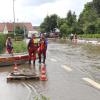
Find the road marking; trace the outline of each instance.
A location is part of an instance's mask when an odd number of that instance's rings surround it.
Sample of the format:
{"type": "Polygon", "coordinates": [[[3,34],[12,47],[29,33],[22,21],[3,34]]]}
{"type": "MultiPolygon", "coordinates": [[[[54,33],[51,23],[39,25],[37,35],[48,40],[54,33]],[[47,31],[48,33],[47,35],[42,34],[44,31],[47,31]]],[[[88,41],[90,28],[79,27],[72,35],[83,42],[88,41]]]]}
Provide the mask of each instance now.
{"type": "Polygon", "coordinates": [[[54,62],[57,62],[57,60],[53,58],[49,59],[54,62]]]}
{"type": "Polygon", "coordinates": [[[82,78],[83,80],[89,83],[93,86],[99,89],[100,89],[100,84],[98,83],[97,83],[89,78],[82,78]]]}
{"type": "Polygon", "coordinates": [[[69,67],[65,65],[61,65],[61,67],[70,72],[71,71],[73,70],[69,67]]]}

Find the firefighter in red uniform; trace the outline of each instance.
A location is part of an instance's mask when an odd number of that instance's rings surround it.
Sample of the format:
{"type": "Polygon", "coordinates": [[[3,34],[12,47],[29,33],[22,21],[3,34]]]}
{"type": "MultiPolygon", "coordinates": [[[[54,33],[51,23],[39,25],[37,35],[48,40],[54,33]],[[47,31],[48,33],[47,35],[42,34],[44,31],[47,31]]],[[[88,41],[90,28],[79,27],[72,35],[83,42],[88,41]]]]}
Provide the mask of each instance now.
{"type": "Polygon", "coordinates": [[[33,33],[32,37],[29,42],[28,45],[29,58],[29,64],[31,64],[31,59],[33,59],[33,65],[35,66],[36,57],[36,53],[38,48],[38,43],[36,39],[34,34],[33,33]]]}
{"type": "Polygon", "coordinates": [[[43,34],[41,34],[39,44],[38,53],[39,59],[39,63],[41,63],[41,55],[43,55],[43,63],[45,63],[46,56],[46,52],[47,48],[46,40],[43,34]]]}

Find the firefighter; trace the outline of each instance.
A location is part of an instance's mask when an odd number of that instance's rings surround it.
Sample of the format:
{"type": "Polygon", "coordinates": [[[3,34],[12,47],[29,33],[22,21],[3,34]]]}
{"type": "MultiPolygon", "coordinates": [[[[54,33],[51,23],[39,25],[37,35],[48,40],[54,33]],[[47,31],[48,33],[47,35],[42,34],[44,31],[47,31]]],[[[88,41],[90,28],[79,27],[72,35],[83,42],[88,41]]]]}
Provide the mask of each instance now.
{"type": "Polygon", "coordinates": [[[44,34],[41,34],[39,44],[38,53],[39,59],[39,63],[41,63],[41,55],[43,55],[43,63],[45,63],[46,55],[47,45],[46,40],[44,34]]]}
{"type": "Polygon", "coordinates": [[[6,49],[8,53],[13,55],[13,45],[11,39],[11,37],[8,37],[6,41],[6,49]]]}
{"type": "Polygon", "coordinates": [[[33,61],[33,65],[35,66],[36,57],[36,53],[38,48],[38,43],[34,34],[32,34],[32,37],[29,42],[28,45],[29,58],[29,64],[31,64],[31,58],[33,61]]]}

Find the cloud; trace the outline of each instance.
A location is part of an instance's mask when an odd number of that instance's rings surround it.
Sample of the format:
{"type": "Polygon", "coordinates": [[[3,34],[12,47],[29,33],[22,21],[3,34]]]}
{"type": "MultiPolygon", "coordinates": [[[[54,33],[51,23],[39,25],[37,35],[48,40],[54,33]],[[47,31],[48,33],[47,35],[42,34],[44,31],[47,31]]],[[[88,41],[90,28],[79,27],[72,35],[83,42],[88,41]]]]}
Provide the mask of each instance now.
{"type": "Polygon", "coordinates": [[[22,5],[25,6],[37,6],[50,2],[48,3],[52,2],[55,2],[57,0],[19,0],[19,3],[20,1],[22,5]]]}
{"type": "MultiPolygon", "coordinates": [[[[70,10],[75,11],[75,12],[78,16],[82,11],[84,7],[84,4],[90,1],[93,1],[91,0],[74,0],[76,1],[72,0],[15,0],[15,17],[16,21],[27,22],[32,22],[33,25],[39,25],[43,20],[46,16],[46,15],[50,15],[55,13],[56,14],[61,17],[66,17],[68,11],[70,10]]],[[[13,21],[13,3],[12,1],[14,0],[0,0],[0,20],[3,21],[13,21]]]]}

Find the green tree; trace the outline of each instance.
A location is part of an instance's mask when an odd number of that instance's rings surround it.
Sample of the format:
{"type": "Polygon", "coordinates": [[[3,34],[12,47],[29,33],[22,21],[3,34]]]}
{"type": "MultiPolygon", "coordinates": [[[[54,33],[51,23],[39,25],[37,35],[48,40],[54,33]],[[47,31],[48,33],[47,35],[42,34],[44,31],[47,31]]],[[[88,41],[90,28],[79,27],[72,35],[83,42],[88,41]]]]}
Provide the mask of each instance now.
{"type": "Polygon", "coordinates": [[[76,33],[78,30],[78,26],[75,12],[72,13],[71,10],[67,13],[67,17],[64,19],[66,19],[66,23],[69,27],[69,29],[67,33],[69,32],[69,34],[72,33],[76,33]]]}
{"type": "Polygon", "coordinates": [[[52,32],[53,30],[54,32],[55,28],[57,28],[57,20],[58,16],[55,14],[54,14],[50,16],[50,28],[52,32]]]}
{"type": "Polygon", "coordinates": [[[93,7],[93,2],[88,2],[85,6],[85,7],[82,13],[80,14],[80,16],[79,16],[79,20],[78,20],[79,26],[81,27],[84,33],[87,33],[87,32],[97,33],[95,29],[95,25],[94,24],[98,17],[98,15],[97,15],[96,10],[94,9],[94,7],[93,7]],[[92,30],[90,31],[90,29],[92,30]],[[94,29],[94,32],[93,29],[94,29]],[[93,27],[91,28],[91,27],[93,27]],[[92,29],[92,28],[94,28],[92,29]]]}
{"type": "Polygon", "coordinates": [[[86,33],[93,34],[95,33],[96,27],[95,29],[95,24],[89,24],[86,29],[86,33]]]}
{"type": "Polygon", "coordinates": [[[67,13],[66,21],[69,27],[71,27],[77,24],[75,23],[77,22],[75,12],[72,13],[71,10],[67,13]]]}
{"type": "Polygon", "coordinates": [[[46,17],[42,23],[41,23],[40,27],[40,31],[43,32],[50,32],[50,18],[51,17],[47,16],[46,17]]]}
{"type": "Polygon", "coordinates": [[[100,18],[98,18],[95,23],[95,26],[97,34],[100,34],[100,18]]]}
{"type": "Polygon", "coordinates": [[[94,8],[97,12],[100,18],[100,0],[93,0],[93,6],[94,8]]]}
{"type": "Polygon", "coordinates": [[[65,23],[63,23],[60,28],[61,36],[61,37],[65,37],[68,36],[70,30],[69,26],[65,23]]]}
{"type": "Polygon", "coordinates": [[[57,25],[59,29],[61,26],[62,25],[64,25],[62,24],[66,22],[65,18],[59,18],[58,16],[57,25]]]}
{"type": "Polygon", "coordinates": [[[54,31],[55,28],[57,28],[57,22],[58,16],[55,14],[54,14],[50,16],[46,16],[46,17],[43,22],[42,22],[40,26],[41,30],[41,31],[48,32],[54,31]]]}

